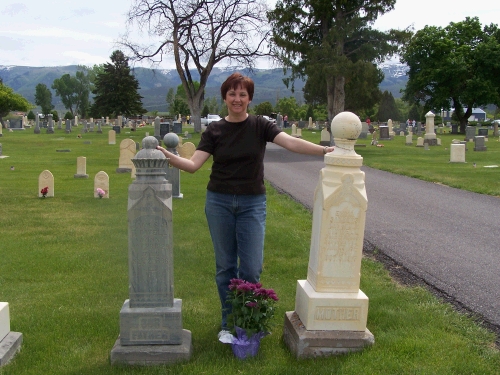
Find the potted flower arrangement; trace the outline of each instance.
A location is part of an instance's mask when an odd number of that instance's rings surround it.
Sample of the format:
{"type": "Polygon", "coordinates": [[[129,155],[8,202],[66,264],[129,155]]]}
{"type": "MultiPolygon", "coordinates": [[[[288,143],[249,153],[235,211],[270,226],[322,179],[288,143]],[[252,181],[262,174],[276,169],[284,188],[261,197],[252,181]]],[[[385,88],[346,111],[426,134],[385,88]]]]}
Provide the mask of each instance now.
{"type": "Polygon", "coordinates": [[[263,288],[261,283],[252,283],[239,279],[232,279],[229,286],[228,296],[226,303],[231,305],[232,309],[228,317],[228,324],[233,335],[233,339],[231,344],[233,352],[238,358],[245,358],[248,356],[255,356],[259,348],[261,338],[270,333],[271,324],[271,320],[274,316],[275,310],[275,302],[279,300],[273,289],[267,289],[263,288]]]}

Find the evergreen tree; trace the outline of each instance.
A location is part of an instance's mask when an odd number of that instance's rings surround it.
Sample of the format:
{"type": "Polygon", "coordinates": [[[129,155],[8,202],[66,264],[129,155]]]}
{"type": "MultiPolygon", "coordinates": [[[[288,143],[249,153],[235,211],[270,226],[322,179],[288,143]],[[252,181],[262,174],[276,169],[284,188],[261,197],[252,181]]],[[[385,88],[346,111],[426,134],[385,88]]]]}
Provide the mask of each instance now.
{"type": "Polygon", "coordinates": [[[111,63],[106,63],[102,72],[97,73],[93,93],[95,96],[91,111],[94,117],[105,117],[103,116],[116,117],[120,115],[128,117],[145,114],[147,112],[142,105],[142,96],[138,94],[139,86],[138,80],[132,74],[128,63],[128,59],[121,51],[117,50],[111,54],[111,63]]]}
{"type": "Polygon", "coordinates": [[[285,79],[286,83],[298,77],[325,81],[325,90],[323,94],[326,98],[328,114],[330,119],[340,112],[345,110],[346,97],[345,86],[361,71],[365,70],[369,63],[377,63],[396,53],[401,45],[410,35],[408,31],[390,30],[384,33],[371,27],[379,16],[393,10],[396,0],[286,0],[278,0],[274,10],[268,13],[268,18],[273,29],[274,53],[283,66],[291,69],[291,76],[285,79]]]}
{"type": "Polygon", "coordinates": [[[378,109],[377,116],[378,120],[384,122],[390,119],[394,121],[399,121],[401,116],[395,102],[393,95],[387,91],[383,91],[382,98],[378,109]]]}
{"type": "Polygon", "coordinates": [[[412,105],[410,109],[409,114],[408,116],[410,120],[421,121],[422,115],[422,110],[421,106],[417,105],[412,105]]]}

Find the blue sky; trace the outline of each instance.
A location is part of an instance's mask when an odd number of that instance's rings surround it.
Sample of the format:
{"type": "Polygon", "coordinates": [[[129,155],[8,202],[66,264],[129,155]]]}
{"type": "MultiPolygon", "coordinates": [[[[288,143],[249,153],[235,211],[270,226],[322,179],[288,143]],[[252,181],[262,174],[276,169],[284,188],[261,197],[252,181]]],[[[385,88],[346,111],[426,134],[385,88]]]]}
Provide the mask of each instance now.
{"type": "MultiPolygon", "coordinates": [[[[83,1],[65,0],[3,0],[0,4],[0,65],[43,66],[63,66],[77,64],[90,66],[109,62],[109,56],[117,47],[116,42],[125,31],[126,14],[132,4],[132,0],[87,0],[83,1]]],[[[395,10],[379,18],[375,25],[378,29],[403,28],[413,25],[417,31],[426,25],[445,26],[450,23],[464,20],[466,16],[477,16],[483,25],[491,23],[500,24],[500,3],[492,0],[477,0],[473,1],[457,0],[397,0],[395,10]]],[[[271,67],[268,62],[264,61],[258,66],[264,68],[271,67]]],[[[172,63],[160,66],[165,69],[173,68],[172,63]]],[[[268,0],[271,7],[276,0],[268,0]]]]}

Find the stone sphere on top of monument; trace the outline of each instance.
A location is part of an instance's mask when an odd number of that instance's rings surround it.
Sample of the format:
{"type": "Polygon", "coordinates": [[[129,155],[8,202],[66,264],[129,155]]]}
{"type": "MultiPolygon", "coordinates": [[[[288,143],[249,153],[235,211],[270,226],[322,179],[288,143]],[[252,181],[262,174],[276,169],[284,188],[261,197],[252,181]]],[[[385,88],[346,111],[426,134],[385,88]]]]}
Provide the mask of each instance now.
{"type": "Polygon", "coordinates": [[[355,140],[358,138],[361,133],[362,129],[362,125],[360,120],[358,116],[351,112],[345,112],[340,113],[335,116],[331,123],[331,130],[332,134],[335,139],[340,138],[340,139],[355,140]]]}
{"type": "Polygon", "coordinates": [[[164,136],[163,141],[165,145],[168,149],[172,149],[176,148],[179,143],[179,137],[174,133],[168,133],[164,136]]]}
{"type": "Polygon", "coordinates": [[[159,145],[158,140],[153,136],[146,136],[142,141],[142,149],[135,155],[134,159],[166,159],[165,155],[160,151],[155,148],[159,145]]]}

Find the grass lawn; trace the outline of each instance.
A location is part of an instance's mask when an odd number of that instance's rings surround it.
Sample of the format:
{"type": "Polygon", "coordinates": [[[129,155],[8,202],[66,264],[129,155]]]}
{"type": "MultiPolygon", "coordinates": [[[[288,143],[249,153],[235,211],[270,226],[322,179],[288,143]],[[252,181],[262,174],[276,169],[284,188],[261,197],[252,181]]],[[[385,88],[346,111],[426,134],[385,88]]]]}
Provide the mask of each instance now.
{"type": "MultiPolygon", "coordinates": [[[[54,134],[33,134],[33,130],[10,132],[3,130],[3,155],[10,156],[0,160],[0,301],[10,302],[11,330],[24,334],[22,348],[12,362],[0,369],[0,375],[55,374],[401,374],[498,374],[500,370],[500,353],[494,344],[495,336],[420,287],[404,287],[392,280],[382,265],[367,258],[362,263],[361,289],[371,298],[367,327],[375,335],[375,345],[359,353],[312,360],[296,360],[281,340],[284,312],[294,310],[296,281],[306,278],[312,221],[311,213],[285,195],[277,193],[268,185],[268,212],[264,271],[261,279],[265,287],[274,288],[280,298],[273,333],[263,339],[258,357],[242,362],[234,357],[229,346],[216,341],[221,317],[215,284],[213,251],[204,214],[205,190],[210,171],[210,162],[194,174],[181,172],[181,189],[184,199],[173,199],[175,297],[183,300],[183,326],[192,332],[193,354],[190,362],[169,366],[147,367],[111,367],[109,363],[110,352],[119,333],[119,311],[128,294],[128,268],[127,209],[128,187],[132,181],[130,174],[117,174],[120,141],[129,137],[140,143],[146,132],[155,133],[150,126],[134,132],[123,131],[117,135],[116,145],[108,145],[106,127],[103,134],[87,133],[77,139],[77,130],[70,134],[56,129],[54,134]],[[55,198],[38,198],[38,175],[47,168],[55,177],[55,198]],[[93,179],[98,171],[105,171],[110,177],[110,199],[93,198],[93,179]],[[76,158],[86,156],[89,179],[75,179],[76,158]],[[60,148],[71,152],[56,152],[60,148]]],[[[473,144],[468,145],[465,164],[448,164],[450,140],[464,136],[442,135],[443,145],[425,149],[404,145],[405,137],[398,137],[379,148],[368,145],[370,140],[358,140],[367,147],[355,149],[363,157],[365,165],[487,194],[500,195],[499,168],[483,168],[500,162],[500,143],[492,138],[487,144],[488,152],[472,152],[473,144]]],[[[303,131],[304,138],[319,143],[320,132],[303,131]]],[[[198,143],[199,135],[194,133],[192,141],[198,143]]]]}

